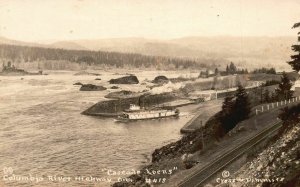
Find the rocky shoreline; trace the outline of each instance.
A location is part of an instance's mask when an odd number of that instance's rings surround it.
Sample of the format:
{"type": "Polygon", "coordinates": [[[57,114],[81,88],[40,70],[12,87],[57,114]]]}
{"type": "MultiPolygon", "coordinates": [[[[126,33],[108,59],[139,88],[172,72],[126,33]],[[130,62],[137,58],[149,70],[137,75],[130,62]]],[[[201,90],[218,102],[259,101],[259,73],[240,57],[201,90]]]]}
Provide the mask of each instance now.
{"type": "Polygon", "coordinates": [[[115,116],[117,115],[124,110],[129,108],[130,104],[133,104],[148,108],[154,107],[165,102],[175,101],[179,97],[175,94],[177,93],[170,92],[172,93],[168,93],[154,94],[152,95],[147,93],[136,96],[116,99],[110,99],[105,101],[101,101],[99,102],[82,112],[82,114],[86,115],[99,116],[107,117],[108,116],[115,116]]]}
{"type": "Polygon", "coordinates": [[[17,69],[13,70],[5,70],[1,72],[0,71],[0,76],[19,76],[34,75],[47,75],[42,73],[44,72],[40,71],[35,73],[25,71],[25,70],[20,69],[17,69]]]}
{"type": "MultiPolygon", "coordinates": [[[[2,71],[0,72],[0,76],[17,76],[34,75],[43,75],[43,71],[41,70],[35,73],[24,71],[26,70],[16,68],[15,66],[10,63],[12,62],[8,62],[8,64],[6,65],[3,64],[2,71]]],[[[45,73],[44,75],[46,75],[45,73]]]]}

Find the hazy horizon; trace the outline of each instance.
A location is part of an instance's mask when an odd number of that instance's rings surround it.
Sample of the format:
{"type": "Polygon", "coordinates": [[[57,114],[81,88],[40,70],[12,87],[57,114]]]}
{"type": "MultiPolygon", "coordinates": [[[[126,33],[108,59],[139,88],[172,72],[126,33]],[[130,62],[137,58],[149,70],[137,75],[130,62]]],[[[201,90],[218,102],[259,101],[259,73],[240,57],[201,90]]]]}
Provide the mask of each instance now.
{"type": "Polygon", "coordinates": [[[288,0],[284,2],[273,0],[267,0],[263,2],[258,1],[234,0],[230,1],[224,0],[195,0],[185,1],[175,0],[157,1],[159,0],[147,1],[129,0],[125,1],[121,0],[104,1],[100,0],[66,0],[62,1],[54,0],[47,0],[43,1],[33,0],[26,0],[22,1],[16,0],[5,0],[0,2],[0,36],[10,39],[28,42],[40,42],[45,43],[50,42],[77,40],[106,39],[133,38],[141,38],[157,40],[166,40],[190,37],[286,37],[297,36],[297,31],[290,28],[294,23],[299,21],[300,15],[298,9],[300,2],[296,0],[288,0]]]}
{"type": "Polygon", "coordinates": [[[243,36],[223,35],[205,36],[197,35],[199,36],[195,36],[189,35],[191,36],[185,36],[174,38],[157,38],[137,37],[121,37],[101,38],[82,38],[78,39],[62,40],[50,39],[42,40],[30,41],[22,40],[18,40],[14,38],[10,38],[0,35],[0,38],[4,38],[9,40],[13,40],[23,42],[35,43],[40,44],[52,44],[58,42],[71,42],[82,41],[87,40],[85,41],[102,40],[115,40],[130,39],[145,40],[152,41],[150,40],[157,41],[162,41],[160,42],[184,39],[193,38],[203,38],[207,39],[222,38],[241,38],[239,37],[248,38],[295,38],[295,42],[297,42],[297,36],[292,35],[272,36],[262,36],[264,35],[258,36],[243,36]]]}
{"type": "MultiPolygon", "coordinates": [[[[295,38],[295,42],[297,42],[297,36],[292,35],[272,36],[265,36],[261,35],[255,36],[241,36],[225,35],[221,35],[205,36],[197,35],[199,36],[188,35],[190,36],[185,36],[173,38],[159,38],[139,37],[121,37],[101,38],[82,38],[78,39],[62,40],[54,40],[56,39],[50,40],[46,40],[30,41],[27,42],[34,42],[42,44],[51,44],[57,42],[61,42],[68,41],[72,42],[72,41],[76,42],[77,41],[88,40],[86,41],[93,40],[116,40],[121,39],[119,40],[126,39],[133,39],[150,40],[155,40],[164,42],[165,40],[166,42],[168,41],[184,39],[191,38],[205,38],[209,39],[218,38],[241,38],[239,37],[248,38],[291,38],[295,38]]],[[[6,38],[9,39],[13,39],[11,38],[6,38]]]]}

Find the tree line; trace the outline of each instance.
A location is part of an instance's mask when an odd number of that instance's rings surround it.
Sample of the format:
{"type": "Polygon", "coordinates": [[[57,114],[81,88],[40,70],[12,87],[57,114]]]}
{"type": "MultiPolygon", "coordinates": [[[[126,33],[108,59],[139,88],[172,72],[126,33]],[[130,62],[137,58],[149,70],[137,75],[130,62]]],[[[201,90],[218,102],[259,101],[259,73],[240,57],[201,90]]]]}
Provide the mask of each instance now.
{"type": "Polygon", "coordinates": [[[227,75],[234,74],[247,74],[249,73],[247,69],[238,69],[234,63],[232,61],[230,64],[226,66],[226,68],[225,72],[221,72],[221,74],[227,75]]]}
{"type": "Polygon", "coordinates": [[[36,47],[22,46],[6,45],[2,44],[4,45],[0,45],[0,58],[5,59],[10,59],[13,63],[24,62],[47,61],[67,61],[86,64],[89,66],[94,65],[106,65],[115,67],[120,68],[129,66],[139,68],[143,67],[147,68],[151,67],[165,69],[179,69],[196,68],[200,68],[207,67],[207,64],[210,64],[214,62],[214,60],[206,59],[201,59],[193,60],[187,59],[166,57],[156,56],[150,56],[138,54],[130,53],[107,52],[101,51],[75,50],[70,50],[54,48],[48,48],[36,47]]]}
{"type": "MultiPolygon", "coordinates": [[[[230,64],[226,66],[226,68],[225,72],[221,72],[224,74],[247,74],[249,73],[248,70],[246,69],[241,68],[243,69],[241,69],[237,68],[235,64],[232,61],[230,64]]],[[[262,67],[264,68],[259,68],[252,70],[254,71],[249,72],[255,74],[261,73],[272,74],[276,74],[276,69],[272,67],[273,68],[268,68],[262,67]]]]}
{"type": "Polygon", "coordinates": [[[252,74],[253,73],[255,74],[259,73],[274,74],[276,74],[276,69],[274,68],[261,68],[253,70],[252,74]]]}
{"type": "Polygon", "coordinates": [[[277,102],[278,101],[287,100],[293,97],[293,92],[291,89],[293,85],[291,81],[288,77],[286,73],[285,72],[282,74],[281,81],[272,80],[270,81],[266,81],[266,83],[261,85],[258,89],[260,89],[260,101],[261,105],[263,103],[277,102]],[[268,89],[268,86],[272,86],[273,85],[278,85],[278,89],[277,87],[273,92],[268,89]]]}

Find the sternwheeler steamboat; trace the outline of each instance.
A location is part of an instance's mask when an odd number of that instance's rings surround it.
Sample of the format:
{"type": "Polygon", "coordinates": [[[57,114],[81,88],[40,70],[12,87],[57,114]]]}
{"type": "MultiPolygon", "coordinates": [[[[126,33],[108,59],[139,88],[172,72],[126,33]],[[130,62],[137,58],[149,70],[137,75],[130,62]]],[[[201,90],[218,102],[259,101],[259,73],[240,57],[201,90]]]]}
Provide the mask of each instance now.
{"type": "Polygon", "coordinates": [[[163,109],[163,108],[147,110],[148,109],[142,109],[138,106],[131,104],[129,109],[126,110],[114,120],[117,122],[125,122],[141,120],[156,119],[171,117],[178,117],[179,115],[179,110],[177,109],[163,109]]]}

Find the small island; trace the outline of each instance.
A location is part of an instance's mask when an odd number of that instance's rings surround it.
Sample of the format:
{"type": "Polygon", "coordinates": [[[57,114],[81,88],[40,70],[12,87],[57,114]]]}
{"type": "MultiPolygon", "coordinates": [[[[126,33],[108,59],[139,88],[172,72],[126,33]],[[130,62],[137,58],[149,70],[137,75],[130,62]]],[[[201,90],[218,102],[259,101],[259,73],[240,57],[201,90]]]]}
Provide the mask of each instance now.
{"type": "Polygon", "coordinates": [[[4,62],[2,66],[2,72],[1,70],[0,75],[5,76],[16,76],[33,75],[43,75],[43,71],[41,70],[36,73],[33,73],[25,71],[26,70],[16,68],[9,60],[6,66],[4,62]]]}

